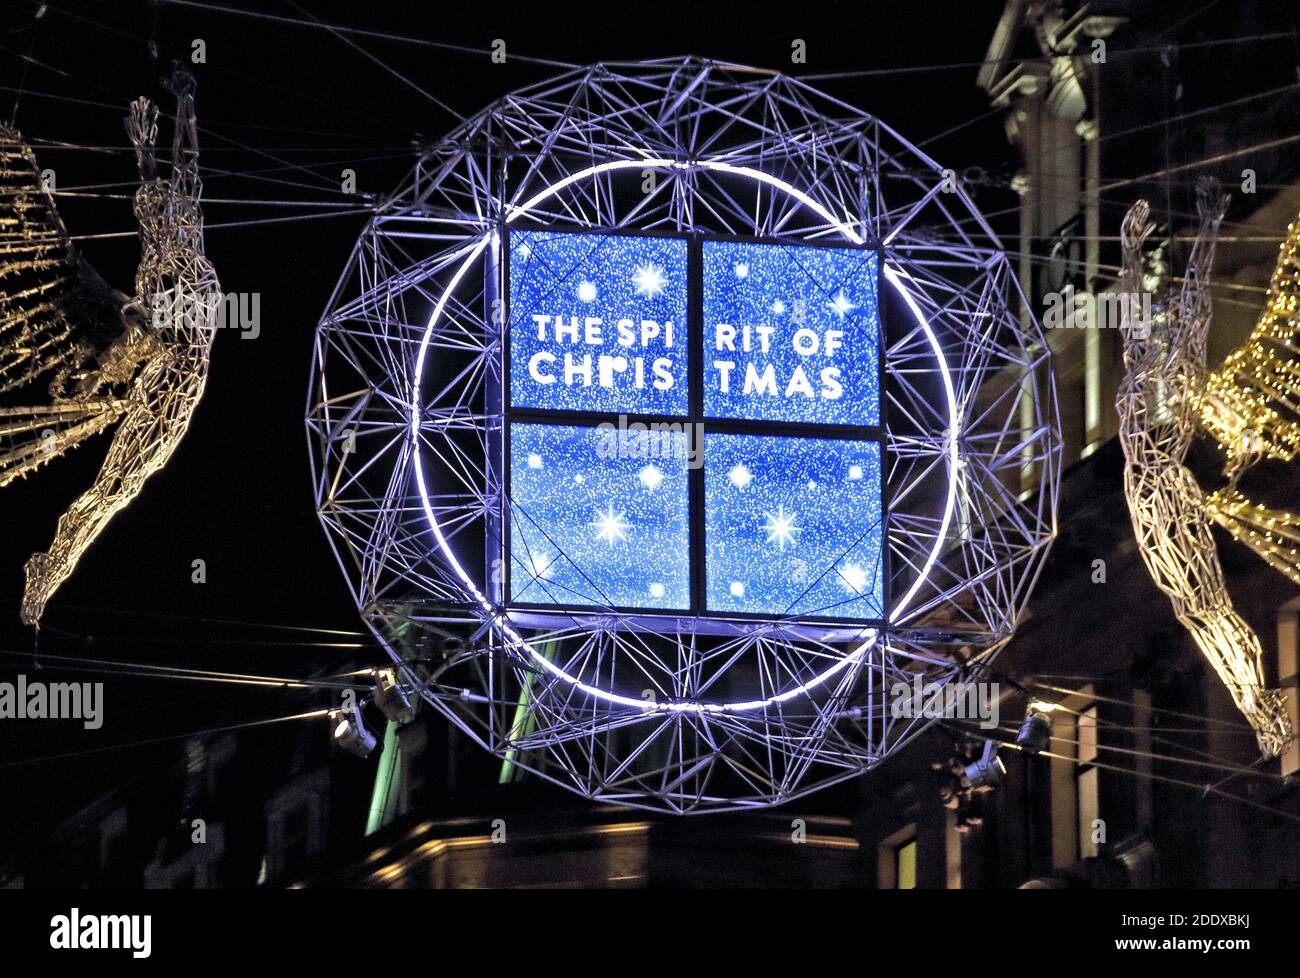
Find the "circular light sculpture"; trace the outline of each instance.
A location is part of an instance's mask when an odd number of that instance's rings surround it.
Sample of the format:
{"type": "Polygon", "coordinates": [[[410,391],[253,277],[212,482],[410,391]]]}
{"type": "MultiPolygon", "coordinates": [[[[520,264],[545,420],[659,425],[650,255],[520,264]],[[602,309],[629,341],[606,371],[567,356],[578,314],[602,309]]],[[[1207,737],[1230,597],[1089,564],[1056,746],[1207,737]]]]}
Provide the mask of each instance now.
{"type": "Polygon", "coordinates": [[[777,804],[866,770],[923,729],[930,720],[899,705],[899,687],[952,682],[969,658],[992,657],[1010,637],[1054,533],[1060,444],[1046,344],[1018,314],[1018,282],[996,238],[951,175],[880,122],[783,75],[690,58],[590,67],[507,96],[432,148],[363,233],[318,328],[308,418],[318,510],[366,621],[424,699],[496,756],[589,797],[685,813],[777,804]]]}

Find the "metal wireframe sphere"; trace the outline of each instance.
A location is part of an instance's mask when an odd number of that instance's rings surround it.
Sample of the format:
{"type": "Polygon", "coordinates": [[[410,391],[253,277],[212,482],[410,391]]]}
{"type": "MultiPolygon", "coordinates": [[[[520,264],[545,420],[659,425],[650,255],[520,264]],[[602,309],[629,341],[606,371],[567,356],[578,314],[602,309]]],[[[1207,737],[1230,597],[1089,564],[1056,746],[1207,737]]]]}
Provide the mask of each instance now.
{"type": "MultiPolygon", "coordinates": [[[[1018,314],[1019,285],[1003,250],[952,174],[876,119],[776,72],[687,58],[588,67],[509,95],[469,120],[429,151],[363,232],[318,327],[308,419],[318,511],[364,618],[426,701],[495,755],[588,797],[683,813],[775,805],[867,770],[923,729],[930,720],[894,708],[899,683],[949,683],[975,658],[992,657],[1011,635],[1055,531],[1059,438],[1047,348],[1036,325],[1018,314]],[[797,567],[804,586],[861,597],[868,573],[879,583],[876,612],[844,620],[796,604],[771,614],[639,613],[614,600],[551,601],[543,610],[511,601],[521,577],[552,594],[548,570],[561,553],[523,556],[505,530],[530,518],[510,480],[508,238],[527,227],[862,248],[879,261],[879,451],[869,472],[882,497],[879,519],[846,528],[856,540],[876,540],[877,564],[800,565],[789,519],[766,526],[784,567],[797,567]]],[[[772,439],[777,465],[793,470],[817,452],[772,439]]],[[[705,426],[704,479],[728,446],[705,426]]],[[[612,509],[594,531],[613,542],[624,526],[612,509]]],[[[574,487],[572,506],[591,502],[574,487]]]]}

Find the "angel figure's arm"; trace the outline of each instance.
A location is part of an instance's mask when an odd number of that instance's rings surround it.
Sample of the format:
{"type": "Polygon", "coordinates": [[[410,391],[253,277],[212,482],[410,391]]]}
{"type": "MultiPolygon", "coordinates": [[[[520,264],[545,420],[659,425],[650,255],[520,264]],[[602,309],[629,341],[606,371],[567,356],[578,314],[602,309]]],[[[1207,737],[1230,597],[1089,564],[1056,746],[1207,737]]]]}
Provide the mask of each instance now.
{"type": "Polygon", "coordinates": [[[1197,185],[1198,228],[1188,260],[1179,302],[1180,313],[1173,327],[1173,340],[1194,370],[1204,371],[1206,362],[1206,342],[1212,318],[1211,277],[1217,242],[1218,231],[1229,202],[1227,195],[1220,194],[1217,182],[1204,177],[1197,185]]]}
{"type": "Polygon", "coordinates": [[[1142,291],[1145,271],[1144,246],[1154,228],[1150,218],[1150,206],[1146,200],[1138,199],[1126,213],[1121,225],[1122,264],[1120,270],[1119,283],[1121,291],[1121,335],[1127,352],[1135,341],[1145,340],[1149,334],[1151,324],[1142,317],[1142,305],[1139,300],[1142,291]]]}

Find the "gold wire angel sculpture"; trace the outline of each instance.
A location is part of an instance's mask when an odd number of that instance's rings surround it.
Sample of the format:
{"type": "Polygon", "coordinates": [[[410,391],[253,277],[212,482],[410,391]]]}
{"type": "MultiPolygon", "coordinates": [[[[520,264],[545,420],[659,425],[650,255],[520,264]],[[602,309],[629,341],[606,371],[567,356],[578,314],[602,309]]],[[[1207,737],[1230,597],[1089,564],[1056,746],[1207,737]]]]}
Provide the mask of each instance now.
{"type": "Polygon", "coordinates": [[[1238,708],[1252,725],[1265,758],[1278,755],[1294,737],[1282,691],[1265,688],[1260,640],[1231,604],[1210,524],[1218,523],[1298,584],[1300,568],[1295,549],[1300,518],[1250,502],[1236,487],[1248,467],[1264,457],[1289,460],[1297,451],[1296,406],[1300,386],[1296,360],[1297,249],[1300,245],[1296,224],[1289,229],[1263,315],[1250,338],[1212,374],[1207,368],[1207,337],[1213,314],[1209,286],[1218,230],[1228,203],[1211,181],[1198,185],[1199,226],[1181,286],[1168,285],[1153,296],[1148,310],[1138,299],[1144,291],[1144,244],[1152,230],[1149,204],[1141,199],[1127,212],[1122,225],[1121,322],[1125,375],[1117,394],[1120,443],[1125,457],[1124,488],[1140,554],[1156,585],[1170,597],[1176,616],[1225,684],[1238,708]],[[1205,493],[1185,463],[1190,445],[1200,429],[1216,439],[1225,453],[1226,489],[1205,493]]]}
{"type": "Polygon", "coordinates": [[[155,152],[158,110],[147,98],[133,102],[127,124],[141,180],[133,201],[141,247],[133,298],[109,287],[75,250],[38,170],[32,151],[15,129],[0,128],[0,371],[0,471],[0,487],[24,476],[116,423],[117,427],[95,482],[61,517],[49,552],[34,554],[27,563],[21,620],[38,627],[46,604],[110,520],[137,496],[148,478],[165,466],[184,435],[204,391],[221,302],[219,280],[205,253],[192,77],[179,71],[169,85],[176,99],[170,174],[160,177],[155,152]]]}

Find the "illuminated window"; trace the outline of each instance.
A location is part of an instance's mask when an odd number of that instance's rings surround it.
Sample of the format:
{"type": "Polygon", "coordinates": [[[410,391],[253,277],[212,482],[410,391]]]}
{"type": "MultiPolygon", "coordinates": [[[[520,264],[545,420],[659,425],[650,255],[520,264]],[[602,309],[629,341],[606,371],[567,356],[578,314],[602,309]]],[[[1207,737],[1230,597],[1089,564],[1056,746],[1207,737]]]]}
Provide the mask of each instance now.
{"type": "Polygon", "coordinates": [[[868,426],[879,424],[877,253],[871,250],[706,240],[702,244],[703,275],[704,409],[709,417],[868,426]]]}
{"type": "Polygon", "coordinates": [[[1098,755],[1098,710],[1095,704],[1079,712],[1077,720],[1077,774],[1076,778],[1079,852],[1081,859],[1099,855],[1098,843],[1094,841],[1094,823],[1099,817],[1099,770],[1095,765],[1098,755]]]}
{"type": "Polygon", "coordinates": [[[908,825],[880,841],[877,852],[877,869],[878,885],[880,889],[915,889],[917,884],[917,859],[918,853],[916,825],[908,825]]]}
{"type": "Polygon", "coordinates": [[[503,512],[507,600],[519,608],[594,606],[633,610],[873,621],[884,615],[879,255],[874,249],[677,237],[513,229],[508,233],[509,339],[504,465],[510,506],[503,512]]]}
{"type": "Polygon", "coordinates": [[[707,607],[709,611],[868,619],[882,617],[879,589],[882,534],[879,519],[867,526],[843,518],[846,513],[873,512],[879,504],[881,482],[879,442],[711,433],[705,436],[705,492],[707,607]],[[735,474],[743,470],[750,480],[743,488],[737,486],[735,474]]]}
{"type": "Polygon", "coordinates": [[[913,839],[895,848],[896,884],[896,889],[916,889],[916,872],[917,842],[913,839]]]}
{"type": "MultiPolygon", "coordinates": [[[[1300,672],[1300,598],[1287,603],[1279,610],[1277,630],[1277,686],[1284,691],[1288,713],[1293,729],[1300,729],[1300,700],[1297,688],[1297,678],[1300,672]]],[[[1284,777],[1300,773],[1300,742],[1293,739],[1280,756],[1280,772],[1284,777]]]]}
{"type": "Polygon", "coordinates": [[[510,354],[510,405],[514,408],[681,416],[688,412],[687,260],[688,242],[681,238],[517,230],[509,234],[510,354]]]}
{"type": "Polygon", "coordinates": [[[669,450],[652,455],[605,450],[605,436],[598,427],[514,422],[510,423],[511,549],[510,600],[516,603],[686,609],[691,605],[688,467],[684,449],[685,434],[664,441],[669,450]]]}

